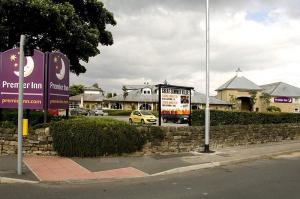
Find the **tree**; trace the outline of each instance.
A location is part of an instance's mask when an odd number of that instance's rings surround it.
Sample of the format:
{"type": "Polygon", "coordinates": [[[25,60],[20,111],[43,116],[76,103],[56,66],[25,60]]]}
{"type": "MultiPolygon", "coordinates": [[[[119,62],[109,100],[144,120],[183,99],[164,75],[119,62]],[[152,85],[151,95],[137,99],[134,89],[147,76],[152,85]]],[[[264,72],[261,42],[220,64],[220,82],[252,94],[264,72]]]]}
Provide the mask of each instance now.
{"type": "Polygon", "coordinates": [[[250,96],[250,106],[251,110],[249,111],[253,111],[254,109],[254,105],[256,104],[257,98],[257,91],[253,91],[255,90],[249,92],[250,96]]]}
{"type": "Polygon", "coordinates": [[[89,58],[99,54],[98,44],[105,45],[113,45],[113,38],[111,32],[106,30],[106,25],[117,25],[113,15],[104,7],[103,3],[97,0],[9,0],[0,0],[0,51],[5,51],[17,45],[20,39],[20,34],[26,34],[30,45],[35,48],[39,49],[44,52],[49,51],[60,51],[65,54],[70,59],[71,71],[77,74],[83,73],[87,70],[79,61],[89,62],[89,58]]]}
{"type": "Polygon", "coordinates": [[[106,98],[112,98],[113,96],[113,94],[111,93],[107,93],[106,98]]]}
{"type": "Polygon", "coordinates": [[[82,85],[71,85],[69,88],[69,95],[72,96],[78,95],[84,92],[84,86],[82,85]]]}
{"type": "Polygon", "coordinates": [[[263,92],[260,98],[261,98],[264,103],[264,105],[265,103],[267,107],[270,105],[271,101],[271,95],[267,93],[263,92]]]}
{"type": "Polygon", "coordinates": [[[99,87],[98,83],[94,83],[92,86],[92,87],[99,88],[99,87]]]}
{"type": "Polygon", "coordinates": [[[125,100],[128,95],[128,91],[126,87],[127,86],[123,86],[122,89],[123,93],[123,97],[125,100]]]}
{"type": "Polygon", "coordinates": [[[97,84],[99,83],[95,83],[91,86],[97,88],[98,88],[102,95],[104,96],[104,90],[97,84]]]}

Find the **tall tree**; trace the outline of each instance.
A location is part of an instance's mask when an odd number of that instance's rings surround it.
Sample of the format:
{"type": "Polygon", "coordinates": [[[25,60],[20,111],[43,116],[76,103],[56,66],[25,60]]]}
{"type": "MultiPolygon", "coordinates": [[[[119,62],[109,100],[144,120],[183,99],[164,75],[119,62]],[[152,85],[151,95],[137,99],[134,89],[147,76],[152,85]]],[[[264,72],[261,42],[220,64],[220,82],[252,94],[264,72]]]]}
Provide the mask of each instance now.
{"type": "Polygon", "coordinates": [[[100,87],[98,83],[95,83],[91,86],[97,88],[98,88],[103,96],[104,96],[104,90],[100,87]]]}
{"type": "Polygon", "coordinates": [[[69,88],[69,95],[72,96],[78,95],[84,92],[84,86],[82,85],[71,85],[69,88]]]}
{"type": "Polygon", "coordinates": [[[17,45],[20,39],[20,35],[24,34],[28,35],[28,39],[31,46],[45,52],[58,50],[67,55],[70,60],[71,67],[71,71],[78,75],[85,72],[86,68],[79,61],[88,62],[90,57],[97,56],[100,52],[97,47],[99,43],[103,45],[113,45],[113,38],[111,32],[106,29],[106,25],[117,25],[113,14],[104,7],[103,3],[97,0],[0,0],[0,51],[4,51],[17,45]]]}
{"type": "Polygon", "coordinates": [[[123,95],[124,101],[128,95],[128,91],[126,86],[123,86],[122,88],[123,94],[123,95]]]}

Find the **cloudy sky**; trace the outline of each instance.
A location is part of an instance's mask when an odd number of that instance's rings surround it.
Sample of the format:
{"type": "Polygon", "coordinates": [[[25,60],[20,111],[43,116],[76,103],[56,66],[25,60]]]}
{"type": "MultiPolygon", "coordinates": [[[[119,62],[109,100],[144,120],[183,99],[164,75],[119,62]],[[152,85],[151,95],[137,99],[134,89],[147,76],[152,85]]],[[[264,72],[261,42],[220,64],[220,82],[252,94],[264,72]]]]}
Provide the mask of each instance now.
{"type": "MultiPolygon", "coordinates": [[[[113,32],[114,44],[108,47],[99,46],[101,54],[93,58],[86,64],[87,72],[78,77],[72,75],[70,84],[81,84],[90,85],[96,82],[107,92],[111,91],[120,93],[122,85],[142,84],[146,82],[153,84],[161,83],[165,80],[172,84],[195,87],[199,92],[205,92],[205,0],[103,0],[105,7],[114,13],[118,25],[107,28],[113,32]]],[[[211,95],[215,94],[214,90],[234,76],[237,68],[243,70],[242,75],[259,85],[281,81],[300,87],[300,7],[299,0],[210,0],[210,42],[211,95]]]]}

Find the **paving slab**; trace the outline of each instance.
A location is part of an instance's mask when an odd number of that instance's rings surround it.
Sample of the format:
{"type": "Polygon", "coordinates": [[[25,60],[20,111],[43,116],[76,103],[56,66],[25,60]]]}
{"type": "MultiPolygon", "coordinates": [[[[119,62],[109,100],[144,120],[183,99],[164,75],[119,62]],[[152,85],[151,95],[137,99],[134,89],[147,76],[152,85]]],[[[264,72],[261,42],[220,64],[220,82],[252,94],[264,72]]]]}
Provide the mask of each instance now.
{"type": "Polygon", "coordinates": [[[0,177],[10,178],[15,179],[19,179],[31,181],[37,181],[38,179],[28,168],[23,162],[22,167],[23,174],[18,176],[17,171],[17,155],[0,155],[0,177]]]}
{"type": "Polygon", "coordinates": [[[25,156],[24,161],[27,166],[36,176],[39,180],[45,182],[59,181],[82,180],[90,180],[108,178],[116,178],[135,177],[139,177],[146,176],[147,174],[134,168],[130,167],[123,168],[117,169],[111,169],[104,171],[96,172],[92,172],[68,158],[53,156],[25,156]]]}

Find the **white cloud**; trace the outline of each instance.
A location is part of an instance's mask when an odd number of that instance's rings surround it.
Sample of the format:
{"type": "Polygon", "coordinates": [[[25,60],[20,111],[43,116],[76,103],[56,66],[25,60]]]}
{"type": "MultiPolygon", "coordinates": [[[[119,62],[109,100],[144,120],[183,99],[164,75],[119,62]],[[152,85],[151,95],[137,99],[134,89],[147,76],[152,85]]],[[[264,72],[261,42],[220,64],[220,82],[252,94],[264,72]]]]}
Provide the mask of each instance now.
{"type": "MultiPolygon", "coordinates": [[[[101,55],[91,59],[87,66],[87,73],[82,75],[78,78],[72,76],[71,83],[91,84],[97,81],[106,90],[116,91],[121,89],[121,84],[142,84],[146,80],[155,83],[162,83],[166,78],[169,83],[195,87],[198,91],[205,92],[205,6],[202,1],[186,0],[167,1],[123,0],[110,1],[104,0],[105,5],[113,12],[118,23],[115,27],[110,28],[113,34],[115,42],[113,46],[105,47],[100,46],[101,55]]],[[[299,77],[300,71],[299,67],[300,59],[298,53],[300,49],[300,20],[299,5],[292,0],[282,2],[278,0],[261,1],[213,0],[211,6],[211,94],[215,94],[214,90],[233,76],[238,66],[244,71],[244,75],[258,84],[271,83],[277,81],[282,81],[300,87],[299,77]],[[249,12],[257,14],[254,19],[249,18],[249,12]],[[260,20],[260,12],[265,16],[260,20]]]]}

